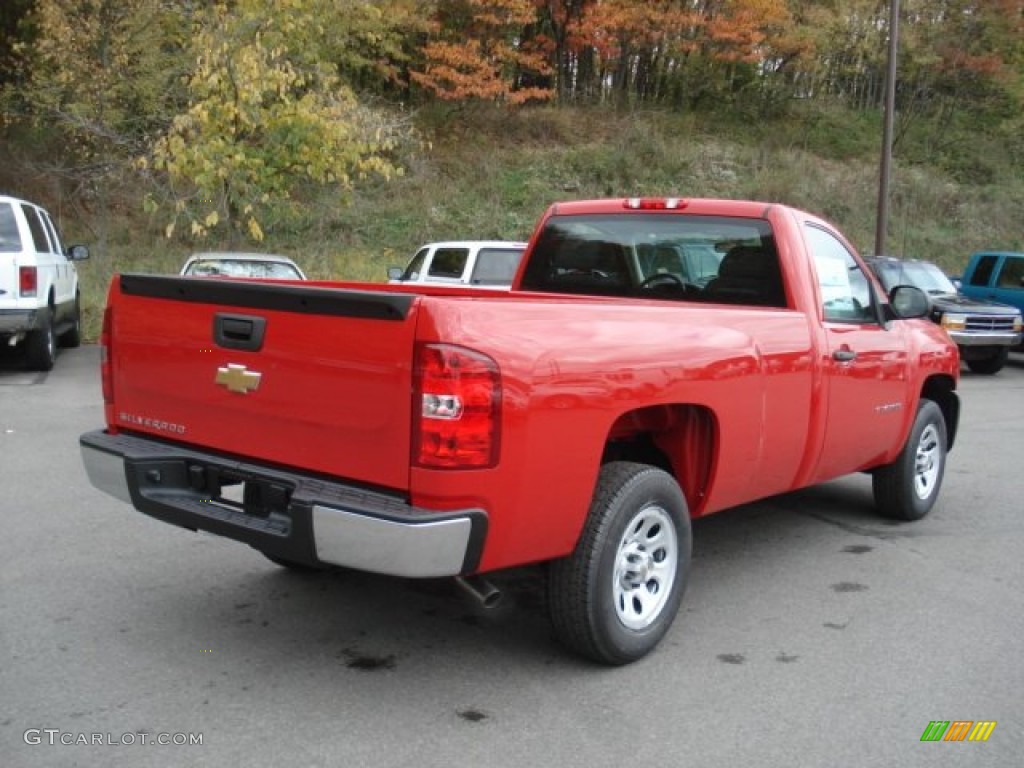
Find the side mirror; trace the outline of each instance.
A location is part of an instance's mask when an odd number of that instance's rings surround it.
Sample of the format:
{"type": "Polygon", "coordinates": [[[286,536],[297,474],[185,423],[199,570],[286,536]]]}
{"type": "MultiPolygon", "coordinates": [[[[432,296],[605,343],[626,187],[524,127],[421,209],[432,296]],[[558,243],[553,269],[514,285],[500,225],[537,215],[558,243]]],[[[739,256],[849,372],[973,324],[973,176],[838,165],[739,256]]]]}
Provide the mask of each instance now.
{"type": "Polygon", "coordinates": [[[80,261],[88,259],[90,254],[87,246],[81,244],[78,244],[67,247],[66,251],[66,255],[69,260],[74,261],[80,261]]]}
{"type": "Polygon", "coordinates": [[[399,267],[391,267],[387,269],[388,278],[391,280],[401,280],[403,273],[403,269],[399,267]]]}
{"type": "Polygon", "coordinates": [[[898,319],[908,319],[924,317],[930,312],[930,301],[927,295],[920,289],[913,286],[901,285],[893,288],[889,295],[890,306],[898,319]]]}

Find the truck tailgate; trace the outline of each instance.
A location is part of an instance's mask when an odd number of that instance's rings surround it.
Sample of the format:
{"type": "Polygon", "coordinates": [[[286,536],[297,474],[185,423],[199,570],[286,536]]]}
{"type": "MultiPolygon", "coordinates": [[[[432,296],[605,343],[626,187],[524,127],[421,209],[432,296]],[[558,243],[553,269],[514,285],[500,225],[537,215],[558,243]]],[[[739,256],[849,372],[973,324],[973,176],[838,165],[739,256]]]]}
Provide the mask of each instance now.
{"type": "Polygon", "coordinates": [[[416,295],[269,282],[122,274],[112,282],[110,302],[113,408],[108,417],[117,429],[142,432],[209,449],[394,489],[407,489],[409,478],[411,387],[417,299],[416,295]]]}

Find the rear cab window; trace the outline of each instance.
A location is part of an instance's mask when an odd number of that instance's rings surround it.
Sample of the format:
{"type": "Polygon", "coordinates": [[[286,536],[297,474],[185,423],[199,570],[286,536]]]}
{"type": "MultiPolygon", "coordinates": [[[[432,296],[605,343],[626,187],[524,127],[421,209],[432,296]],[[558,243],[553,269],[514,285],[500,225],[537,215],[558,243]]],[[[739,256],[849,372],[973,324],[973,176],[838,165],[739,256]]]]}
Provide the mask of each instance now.
{"type": "Polygon", "coordinates": [[[708,302],[763,307],[788,307],[788,302],[771,224],[763,219],[686,214],[670,215],[641,213],[628,215],[555,215],[548,219],[534,247],[519,287],[524,290],[606,296],[627,296],[666,300],[708,302]]]}
{"type": "Polygon", "coordinates": [[[507,285],[511,283],[518,268],[524,249],[504,248],[481,248],[478,253],[470,283],[477,285],[507,285]]]}

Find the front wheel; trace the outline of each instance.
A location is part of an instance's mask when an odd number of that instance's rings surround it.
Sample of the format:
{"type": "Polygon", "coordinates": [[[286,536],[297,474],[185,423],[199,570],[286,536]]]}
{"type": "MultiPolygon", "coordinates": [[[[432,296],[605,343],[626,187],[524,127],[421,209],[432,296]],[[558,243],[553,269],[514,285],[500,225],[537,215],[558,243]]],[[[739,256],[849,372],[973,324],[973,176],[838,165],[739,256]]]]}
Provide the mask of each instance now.
{"type": "Polygon", "coordinates": [[[1006,364],[1008,360],[1008,347],[1002,347],[995,354],[989,357],[972,360],[970,359],[965,360],[967,367],[974,373],[986,375],[993,375],[999,372],[1006,364]]]}
{"type": "Polygon", "coordinates": [[[873,491],[876,505],[880,513],[891,518],[910,521],[923,518],[931,509],[937,498],[944,474],[947,440],[945,419],[939,406],[932,400],[921,400],[915,420],[906,443],[894,462],[875,470],[873,474],[873,491]]]}
{"type": "Polygon", "coordinates": [[[572,554],[551,564],[549,572],[549,603],[552,623],[557,637],[567,647],[596,661],[620,666],[643,657],[660,642],[675,618],[685,590],[691,555],[691,534],[687,503],[677,483],[668,473],[648,465],[626,462],[612,462],[602,467],[584,530],[572,554]]]}

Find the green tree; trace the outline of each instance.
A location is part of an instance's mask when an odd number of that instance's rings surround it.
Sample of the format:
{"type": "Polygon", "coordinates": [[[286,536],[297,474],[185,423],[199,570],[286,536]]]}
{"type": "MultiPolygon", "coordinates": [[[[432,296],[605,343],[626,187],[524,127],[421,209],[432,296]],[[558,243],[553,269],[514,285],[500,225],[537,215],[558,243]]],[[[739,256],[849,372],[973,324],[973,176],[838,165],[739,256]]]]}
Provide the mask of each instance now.
{"type": "Polygon", "coordinates": [[[14,55],[14,48],[26,33],[25,26],[22,22],[27,15],[32,5],[31,0],[5,0],[0,5],[0,85],[15,78],[16,70],[14,55]]]}
{"type": "Polygon", "coordinates": [[[364,43],[371,44],[369,26],[376,18],[381,39],[388,37],[384,14],[371,3],[328,0],[240,0],[208,6],[195,20],[190,49],[194,66],[187,79],[188,107],[156,142],[143,165],[165,176],[168,195],[148,198],[150,210],[169,205],[173,214],[165,232],[171,237],[184,222],[189,236],[202,237],[218,225],[259,241],[271,206],[276,216],[286,217],[295,210],[297,191],[307,184],[332,186],[347,193],[359,180],[372,176],[387,179],[402,172],[392,154],[405,132],[382,112],[365,107],[339,75],[339,66],[357,66],[367,59],[346,59],[346,32],[356,28],[364,43]]]}
{"type": "Polygon", "coordinates": [[[176,87],[180,58],[184,1],[178,4],[164,0],[97,0],[88,4],[72,0],[38,0],[26,19],[35,34],[31,46],[22,41],[14,47],[20,58],[24,81],[8,103],[14,104],[14,111],[43,129],[59,131],[62,161],[73,164],[72,173],[80,180],[94,179],[126,164],[143,149],[154,129],[164,123],[180,101],[181,89],[176,87]]]}

